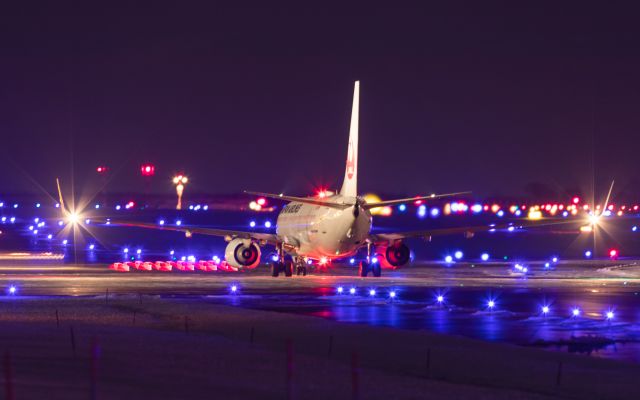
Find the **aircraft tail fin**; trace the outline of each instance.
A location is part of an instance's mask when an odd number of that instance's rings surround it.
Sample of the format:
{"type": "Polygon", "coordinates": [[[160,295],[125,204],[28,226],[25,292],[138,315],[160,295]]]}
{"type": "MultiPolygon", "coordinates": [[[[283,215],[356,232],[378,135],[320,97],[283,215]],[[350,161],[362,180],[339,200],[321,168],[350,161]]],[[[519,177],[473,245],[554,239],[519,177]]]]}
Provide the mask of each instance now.
{"type": "Polygon", "coordinates": [[[342,187],[339,193],[343,196],[352,197],[357,197],[357,182],[358,160],[358,139],[359,117],[359,92],[360,82],[356,80],[354,87],[353,103],[352,108],[349,137],[347,158],[346,163],[345,174],[342,187]]]}

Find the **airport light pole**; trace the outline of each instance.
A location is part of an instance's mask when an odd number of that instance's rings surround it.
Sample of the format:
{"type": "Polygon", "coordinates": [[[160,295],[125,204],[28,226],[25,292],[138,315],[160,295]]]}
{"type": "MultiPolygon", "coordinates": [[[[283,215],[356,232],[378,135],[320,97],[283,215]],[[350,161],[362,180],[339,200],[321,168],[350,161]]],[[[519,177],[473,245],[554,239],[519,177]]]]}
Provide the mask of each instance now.
{"type": "Polygon", "coordinates": [[[188,179],[186,176],[182,175],[178,175],[173,178],[173,182],[176,186],[176,190],[178,198],[176,209],[181,211],[182,205],[182,196],[186,183],[187,185],[188,179]]]}

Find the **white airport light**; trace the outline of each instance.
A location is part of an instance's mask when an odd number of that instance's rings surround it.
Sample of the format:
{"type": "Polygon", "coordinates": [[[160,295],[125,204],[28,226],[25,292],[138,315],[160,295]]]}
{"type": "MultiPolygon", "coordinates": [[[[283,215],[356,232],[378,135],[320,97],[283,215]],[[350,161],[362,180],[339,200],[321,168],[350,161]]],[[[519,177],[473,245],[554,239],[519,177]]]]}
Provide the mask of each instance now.
{"type": "Polygon", "coordinates": [[[68,244],[68,240],[66,239],[65,238],[62,242],[63,245],[67,245],[68,244]]]}
{"type": "Polygon", "coordinates": [[[459,250],[454,253],[455,258],[459,260],[463,257],[463,252],[459,250]]]}
{"type": "Polygon", "coordinates": [[[272,261],[274,261],[274,262],[278,261],[279,258],[277,254],[274,254],[272,257],[272,261]]]}
{"type": "Polygon", "coordinates": [[[394,291],[390,291],[389,296],[392,300],[393,299],[396,297],[396,292],[394,291]]]}
{"type": "Polygon", "coordinates": [[[585,251],[584,255],[586,258],[590,258],[592,256],[592,252],[590,250],[586,250],[588,251],[585,251]]]}
{"type": "Polygon", "coordinates": [[[349,289],[349,293],[352,295],[355,295],[356,293],[356,288],[353,287],[349,289]]]}
{"type": "Polygon", "coordinates": [[[610,311],[607,311],[606,315],[606,319],[608,320],[612,320],[615,316],[614,312],[612,310],[608,310],[610,311]]]}
{"type": "Polygon", "coordinates": [[[554,256],[552,259],[553,264],[554,263],[557,263],[559,259],[557,259],[559,258],[554,256]]]}
{"type": "Polygon", "coordinates": [[[494,307],[495,309],[496,304],[495,300],[491,299],[487,301],[487,306],[491,311],[494,307]]]}
{"type": "Polygon", "coordinates": [[[40,203],[36,203],[36,208],[40,208],[41,206],[41,204],[40,203]]]}
{"type": "Polygon", "coordinates": [[[432,207],[430,213],[432,217],[436,217],[440,214],[440,210],[438,208],[434,207],[433,209],[432,207]]]}
{"type": "Polygon", "coordinates": [[[374,264],[378,263],[379,260],[377,256],[376,258],[375,256],[371,258],[371,263],[374,264]]]}
{"type": "Polygon", "coordinates": [[[256,222],[254,221],[250,221],[249,225],[252,229],[253,228],[256,226],[256,222]]]}
{"type": "Polygon", "coordinates": [[[548,262],[547,261],[544,265],[545,268],[549,268],[550,267],[550,263],[548,262]]]}
{"type": "Polygon", "coordinates": [[[271,228],[271,222],[269,221],[265,221],[264,225],[266,229],[267,228],[271,228]]]}
{"type": "Polygon", "coordinates": [[[373,297],[374,296],[376,295],[376,290],[374,289],[370,289],[369,292],[369,296],[373,297]]]}
{"type": "Polygon", "coordinates": [[[484,261],[490,260],[489,259],[489,254],[487,253],[483,253],[481,256],[481,260],[484,261]]]}
{"type": "Polygon", "coordinates": [[[238,286],[234,284],[230,286],[230,291],[233,293],[237,293],[238,289],[238,286]]]}
{"type": "Polygon", "coordinates": [[[542,306],[541,310],[543,315],[547,315],[550,311],[550,307],[547,305],[543,305],[545,306],[542,306]]]}
{"type": "Polygon", "coordinates": [[[174,223],[178,226],[179,226],[183,223],[182,222],[181,220],[176,220],[176,223],[174,223]]]}
{"type": "Polygon", "coordinates": [[[445,262],[448,263],[452,263],[453,261],[453,257],[451,255],[447,255],[445,258],[445,262]]]}
{"type": "Polygon", "coordinates": [[[581,310],[578,307],[574,307],[571,312],[573,317],[577,317],[581,314],[581,310]]]}
{"type": "Polygon", "coordinates": [[[94,250],[95,249],[95,245],[94,244],[90,244],[89,248],[90,250],[94,250]]]}
{"type": "Polygon", "coordinates": [[[137,249],[136,252],[139,256],[140,255],[142,251],[141,249],[137,249]]]}
{"type": "Polygon", "coordinates": [[[47,237],[47,239],[51,240],[53,237],[52,233],[51,235],[50,233],[47,237]]]}
{"type": "Polygon", "coordinates": [[[129,249],[128,248],[124,248],[123,251],[126,255],[129,251],[129,249]]]}
{"type": "Polygon", "coordinates": [[[11,223],[14,223],[16,219],[15,217],[11,217],[10,220],[11,223]]]}
{"type": "MultiPolygon", "coordinates": [[[[184,175],[177,175],[173,177],[173,183],[176,187],[177,201],[176,209],[179,210],[182,208],[182,197],[185,187],[185,186],[188,182],[188,177],[184,175]]],[[[189,208],[192,209],[192,207],[189,208]]]]}
{"type": "Polygon", "coordinates": [[[9,285],[8,291],[10,295],[15,295],[17,291],[17,290],[16,286],[12,285],[10,287],[9,285]]]}
{"type": "Polygon", "coordinates": [[[436,300],[438,304],[442,304],[443,303],[445,299],[443,295],[437,295],[436,298],[436,300]]]}
{"type": "Polygon", "coordinates": [[[338,286],[336,290],[338,294],[342,294],[344,290],[345,289],[341,286],[338,286]]]}
{"type": "Polygon", "coordinates": [[[164,225],[165,224],[165,220],[163,219],[162,218],[159,222],[159,225],[164,225]]]}
{"type": "Polygon", "coordinates": [[[355,264],[355,260],[354,258],[350,258],[349,262],[351,265],[355,264]]]}
{"type": "Polygon", "coordinates": [[[175,251],[174,250],[170,250],[169,254],[173,256],[175,253],[175,251]]]}

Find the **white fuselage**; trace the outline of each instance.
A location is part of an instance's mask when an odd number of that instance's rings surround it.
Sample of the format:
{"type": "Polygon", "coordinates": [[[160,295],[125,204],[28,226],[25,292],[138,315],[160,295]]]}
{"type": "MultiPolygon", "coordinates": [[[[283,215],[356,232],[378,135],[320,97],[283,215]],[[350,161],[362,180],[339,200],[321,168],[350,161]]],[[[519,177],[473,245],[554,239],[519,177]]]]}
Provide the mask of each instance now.
{"type": "MultiPolygon", "coordinates": [[[[323,257],[332,258],[338,258],[352,255],[365,244],[371,228],[371,214],[366,210],[360,209],[356,218],[353,206],[343,209],[305,203],[291,202],[285,206],[278,216],[276,234],[290,247],[295,249],[295,254],[299,256],[319,259],[323,257]]],[[[356,198],[345,198],[339,195],[325,198],[328,202],[354,204],[356,198]]]]}

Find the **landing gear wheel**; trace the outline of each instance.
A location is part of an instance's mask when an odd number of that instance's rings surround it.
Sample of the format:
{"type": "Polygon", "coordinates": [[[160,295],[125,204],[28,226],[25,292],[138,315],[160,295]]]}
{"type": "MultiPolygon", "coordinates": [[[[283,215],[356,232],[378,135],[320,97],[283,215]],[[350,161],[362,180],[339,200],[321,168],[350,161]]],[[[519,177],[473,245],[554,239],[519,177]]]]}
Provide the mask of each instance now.
{"type": "Polygon", "coordinates": [[[371,268],[370,264],[368,262],[362,261],[359,265],[359,276],[362,277],[366,277],[371,268]]]}
{"type": "Polygon", "coordinates": [[[281,264],[277,262],[273,262],[271,265],[271,273],[272,277],[278,277],[280,272],[282,268],[282,266],[281,264]]]}
{"type": "Polygon", "coordinates": [[[296,275],[300,275],[305,276],[307,275],[307,267],[303,265],[300,265],[296,267],[296,275]]]}
{"type": "Polygon", "coordinates": [[[286,277],[291,277],[293,274],[293,263],[290,261],[285,261],[284,265],[283,266],[284,273],[286,277]]]}
{"type": "Polygon", "coordinates": [[[302,266],[301,268],[302,272],[302,275],[305,276],[307,275],[307,268],[306,266],[302,266]]]}
{"type": "Polygon", "coordinates": [[[380,277],[381,275],[381,266],[379,263],[375,263],[371,265],[370,268],[374,277],[380,277]]]}

